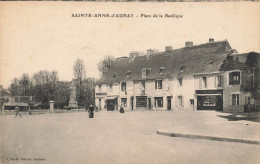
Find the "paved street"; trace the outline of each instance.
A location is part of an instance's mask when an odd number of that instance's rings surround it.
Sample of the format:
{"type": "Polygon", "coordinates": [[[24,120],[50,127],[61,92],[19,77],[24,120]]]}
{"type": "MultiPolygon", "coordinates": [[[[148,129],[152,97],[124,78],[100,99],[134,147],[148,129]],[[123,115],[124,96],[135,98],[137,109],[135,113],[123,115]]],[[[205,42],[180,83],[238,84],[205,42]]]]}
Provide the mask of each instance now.
{"type": "Polygon", "coordinates": [[[223,142],[199,139],[175,138],[156,134],[156,130],[178,127],[194,127],[199,126],[203,123],[208,124],[225,124],[234,128],[239,127],[239,133],[246,133],[251,132],[252,136],[256,135],[260,123],[251,121],[229,121],[224,116],[230,115],[225,113],[210,112],[161,112],[135,111],[122,114],[118,112],[101,112],[95,113],[95,119],[89,119],[87,112],[50,114],[32,115],[23,115],[23,118],[16,118],[12,115],[8,115],[0,118],[1,133],[0,137],[1,155],[1,159],[2,163],[92,163],[127,163],[131,164],[136,163],[195,163],[193,164],[210,163],[216,164],[223,163],[239,163],[243,164],[248,163],[259,163],[260,159],[259,155],[260,151],[260,146],[251,144],[223,142]]]}

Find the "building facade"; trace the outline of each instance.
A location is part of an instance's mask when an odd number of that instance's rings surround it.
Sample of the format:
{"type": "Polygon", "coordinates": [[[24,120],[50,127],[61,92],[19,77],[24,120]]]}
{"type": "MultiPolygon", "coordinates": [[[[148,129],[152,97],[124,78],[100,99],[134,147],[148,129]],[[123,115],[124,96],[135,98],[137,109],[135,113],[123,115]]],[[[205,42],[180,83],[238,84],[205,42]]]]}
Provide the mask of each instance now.
{"type": "Polygon", "coordinates": [[[209,43],[195,45],[191,42],[186,42],[185,47],[178,49],[174,49],[170,46],[165,47],[165,51],[154,54],[151,50],[147,50],[147,55],[141,56],[134,52],[130,53],[128,57],[119,57],[103,77],[96,82],[95,89],[95,98],[96,106],[101,110],[117,110],[121,105],[127,110],[204,110],[235,111],[239,112],[244,111],[245,105],[252,104],[255,108],[259,101],[259,53],[254,52],[242,54],[238,54],[236,50],[231,48],[227,40],[214,42],[214,39],[209,39],[209,43]]]}

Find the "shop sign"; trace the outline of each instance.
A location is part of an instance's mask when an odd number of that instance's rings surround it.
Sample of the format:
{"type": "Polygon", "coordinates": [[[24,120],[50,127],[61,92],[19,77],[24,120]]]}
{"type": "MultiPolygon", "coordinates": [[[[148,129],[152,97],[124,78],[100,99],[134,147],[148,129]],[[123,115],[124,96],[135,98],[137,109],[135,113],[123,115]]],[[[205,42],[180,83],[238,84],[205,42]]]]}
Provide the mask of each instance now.
{"type": "Polygon", "coordinates": [[[221,89],[219,90],[196,90],[196,94],[221,94],[222,95],[223,94],[223,90],[221,89]]]}

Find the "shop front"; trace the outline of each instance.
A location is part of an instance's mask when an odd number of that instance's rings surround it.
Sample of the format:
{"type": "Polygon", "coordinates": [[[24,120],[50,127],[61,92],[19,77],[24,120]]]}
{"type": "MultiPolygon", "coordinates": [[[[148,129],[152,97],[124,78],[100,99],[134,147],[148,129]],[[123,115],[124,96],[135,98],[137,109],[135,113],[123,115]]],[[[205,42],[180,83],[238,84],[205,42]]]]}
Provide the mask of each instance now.
{"type": "Polygon", "coordinates": [[[139,108],[146,108],[147,106],[147,96],[136,96],[136,107],[139,108]]]}
{"type": "Polygon", "coordinates": [[[107,109],[107,111],[111,111],[118,110],[118,97],[116,96],[110,96],[112,97],[107,97],[106,103],[107,109]]]}
{"type": "Polygon", "coordinates": [[[222,111],[223,109],[223,90],[221,89],[217,89],[219,90],[196,90],[197,102],[197,110],[215,110],[222,111]]]}

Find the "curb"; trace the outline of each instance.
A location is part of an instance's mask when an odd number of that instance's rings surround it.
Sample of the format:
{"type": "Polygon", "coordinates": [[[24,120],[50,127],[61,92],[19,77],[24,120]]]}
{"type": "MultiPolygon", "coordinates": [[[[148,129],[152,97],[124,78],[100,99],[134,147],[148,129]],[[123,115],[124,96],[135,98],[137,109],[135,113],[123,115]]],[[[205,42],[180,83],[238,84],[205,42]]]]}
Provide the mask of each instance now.
{"type": "Polygon", "coordinates": [[[231,138],[218,137],[210,136],[197,135],[189,134],[185,134],[170,132],[163,132],[157,131],[157,134],[162,135],[173,137],[182,137],[186,138],[203,139],[218,141],[231,142],[236,142],[249,144],[253,144],[260,145],[260,141],[247,140],[231,138]]]}

